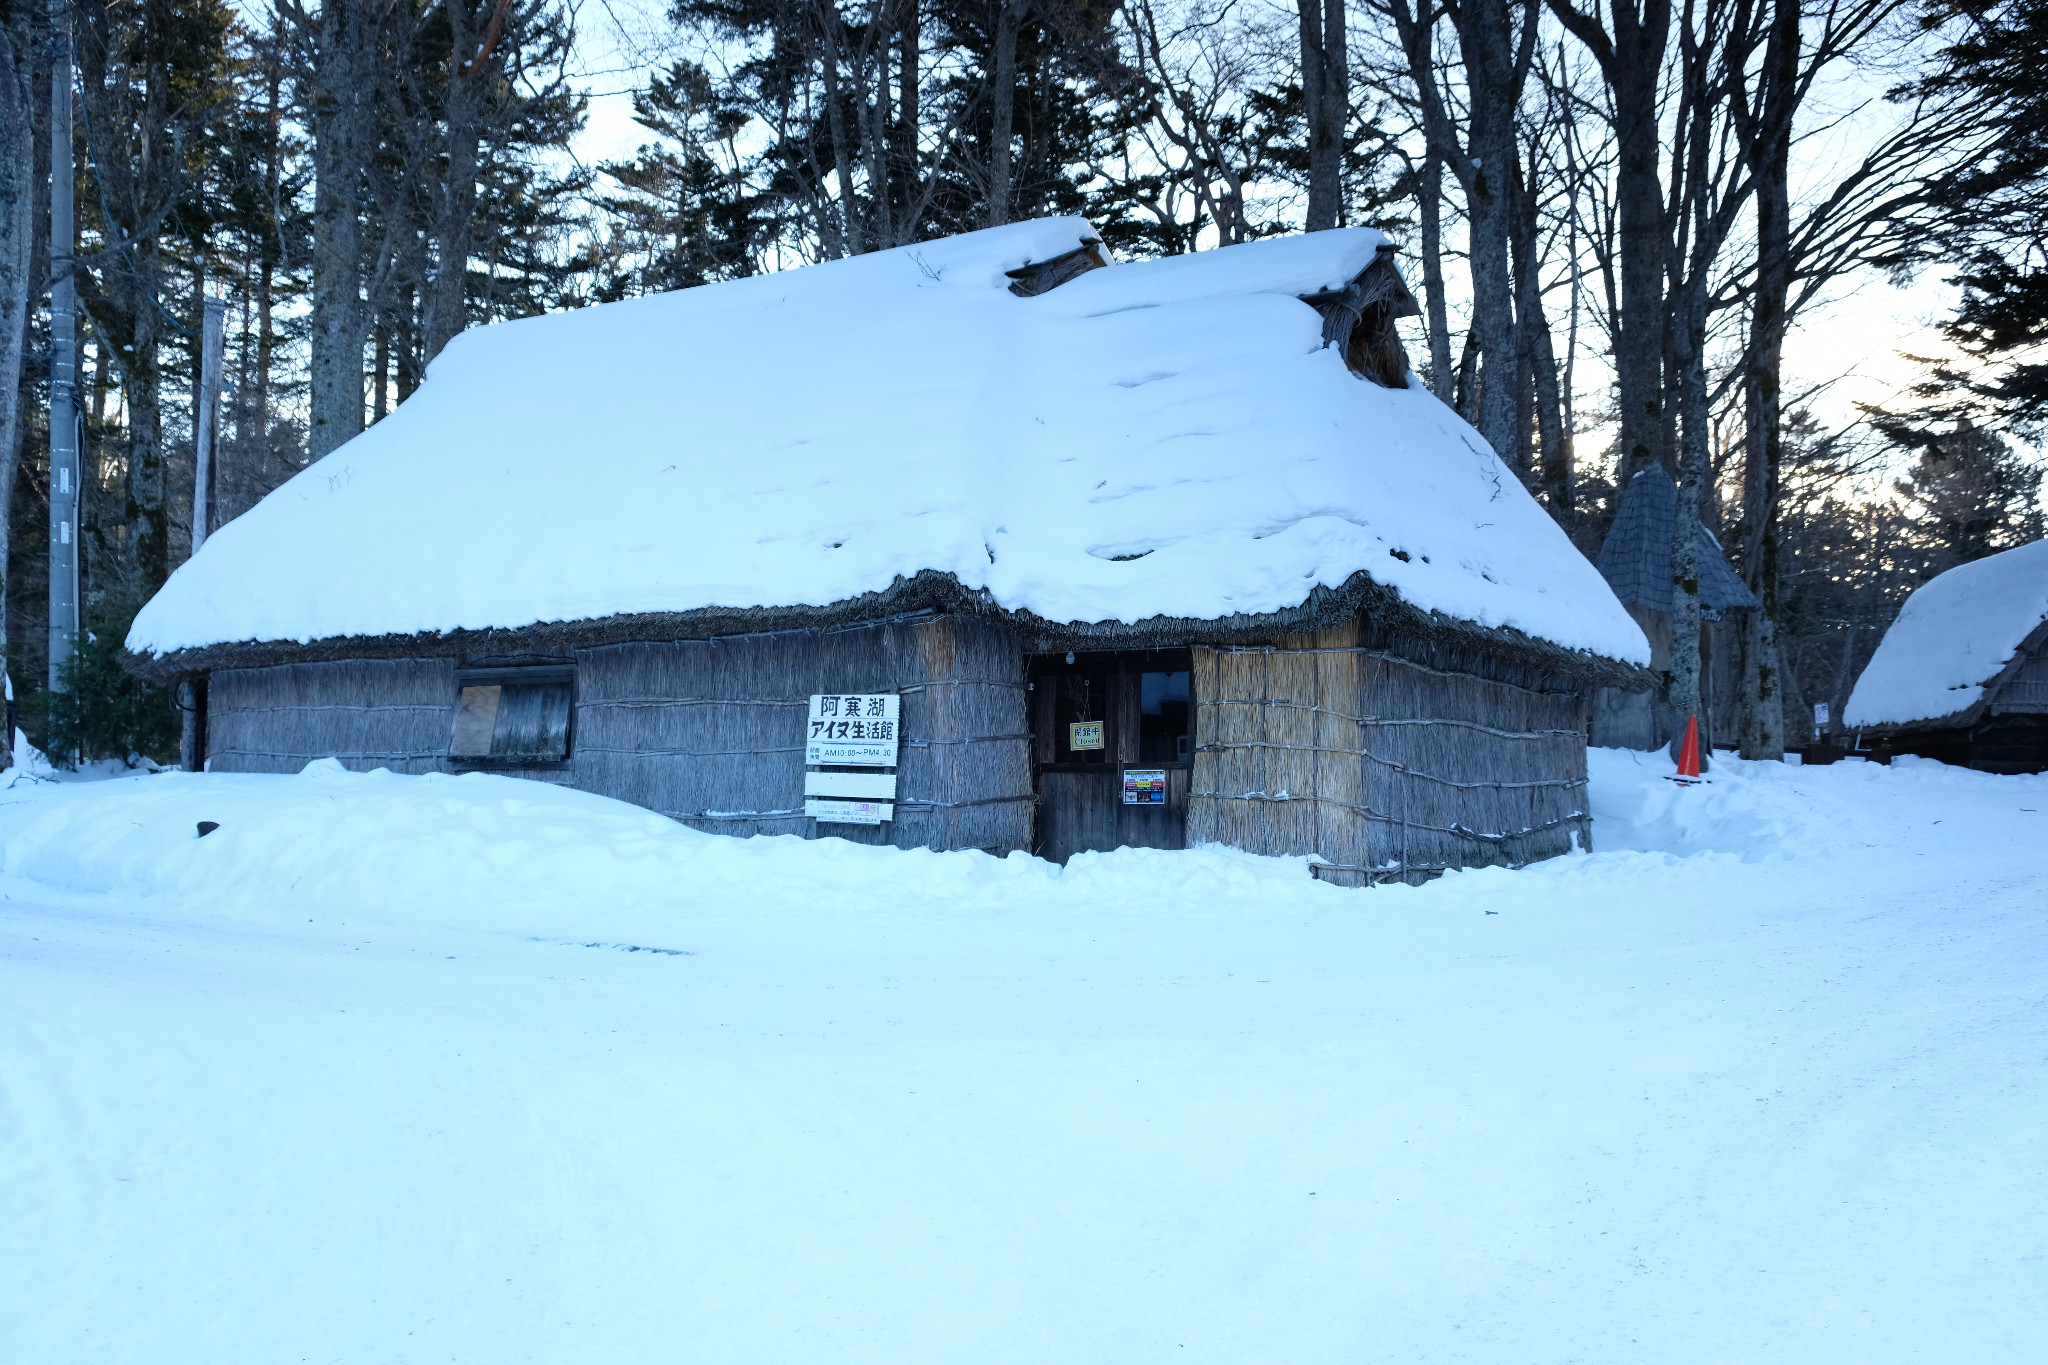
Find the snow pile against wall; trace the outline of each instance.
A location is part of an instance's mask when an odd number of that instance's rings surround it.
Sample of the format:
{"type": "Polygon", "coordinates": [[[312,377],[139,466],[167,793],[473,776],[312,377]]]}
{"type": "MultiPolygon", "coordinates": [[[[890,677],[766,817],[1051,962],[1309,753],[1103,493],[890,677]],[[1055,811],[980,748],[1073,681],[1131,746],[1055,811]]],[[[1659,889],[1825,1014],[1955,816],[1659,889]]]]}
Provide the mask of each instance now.
{"type": "Polygon", "coordinates": [[[1953,568],[1924,584],[1910,596],[1858,680],[1842,715],[1849,727],[1902,724],[1948,717],[1974,706],[1983,696],[1985,685],[1997,677],[2029,637],[2048,620],[2048,541],[2040,541],[1953,568]]]}
{"type": "Polygon", "coordinates": [[[773,834],[744,839],[701,833],[630,804],[552,785],[496,775],[353,773],[326,758],[291,776],[175,773],[0,793],[0,873],[50,888],[178,902],[223,920],[261,924],[287,900],[307,914],[394,926],[457,925],[520,934],[601,933],[661,945],[677,914],[717,905],[835,905],[849,912],[910,904],[974,913],[978,906],[1044,904],[1049,895],[1075,910],[1130,897],[1135,874],[1162,906],[1187,896],[1273,904],[1342,894],[1308,875],[1306,858],[1265,858],[1223,848],[1168,855],[1153,849],[1082,855],[1066,868],[1019,853],[1000,859],[978,851],[893,850],[836,839],[773,834]],[[218,826],[202,838],[200,821],[218,826]]]}
{"type": "MultiPolygon", "coordinates": [[[[589,935],[661,946],[679,917],[725,904],[755,909],[831,906],[835,915],[891,914],[906,907],[955,916],[993,910],[1092,915],[1109,905],[1151,905],[1169,917],[1201,904],[1255,905],[1271,911],[1356,904],[1331,897],[1406,895],[1408,887],[1350,890],[1311,879],[1305,857],[1262,857],[1215,845],[1179,852],[1129,849],[1079,855],[1064,868],[1026,855],[894,849],[791,836],[726,837],[697,832],[632,805],[566,788],[495,775],[352,773],[326,758],[291,776],[159,773],[83,783],[30,783],[0,793],[0,874],[55,891],[146,899],[250,925],[275,921],[281,904],[359,924],[455,926],[521,935],[589,935]]],[[[1987,841],[2039,840],[2048,777],[1997,777],[1907,757],[1886,766],[1855,761],[1815,768],[1718,758],[1711,783],[1683,789],[1668,781],[1669,762],[1629,750],[1589,750],[1595,858],[1559,858],[1510,874],[1501,868],[1448,874],[1438,887],[1503,876],[1469,892],[1480,899],[1531,879],[1610,882],[1642,877],[1678,858],[1787,865],[1831,856],[1855,862],[1879,847],[1905,856],[1941,838],[1931,819],[1966,813],[1987,841]]]]}
{"type": "Polygon", "coordinates": [[[1419,386],[1392,391],[1352,375],[1301,296],[1344,284],[1371,263],[1384,239],[1369,229],[1334,231],[1092,271],[1033,299],[1010,294],[1004,271],[1070,251],[1094,233],[1082,219],[1050,219],[752,279],[477,329],[455,339],[404,406],[219,531],[138,616],[127,644],[145,655],[228,642],[425,633],[710,608],[829,606],[928,569],[1055,622],[1127,622],[1286,610],[1362,571],[1416,607],[1624,661],[1647,663],[1647,644],[1596,573],[1471,428],[1419,386]]]}

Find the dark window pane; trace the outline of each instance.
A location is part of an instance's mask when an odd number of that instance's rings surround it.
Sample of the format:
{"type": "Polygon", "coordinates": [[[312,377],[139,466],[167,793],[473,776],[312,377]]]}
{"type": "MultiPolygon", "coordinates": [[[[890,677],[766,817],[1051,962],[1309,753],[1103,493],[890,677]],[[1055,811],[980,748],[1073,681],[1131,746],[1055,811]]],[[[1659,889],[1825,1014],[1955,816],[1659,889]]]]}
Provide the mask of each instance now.
{"type": "Polygon", "coordinates": [[[1151,672],[1139,675],[1141,691],[1139,757],[1144,764],[1176,763],[1189,761],[1190,711],[1189,673],[1185,672],[1151,672]]]}

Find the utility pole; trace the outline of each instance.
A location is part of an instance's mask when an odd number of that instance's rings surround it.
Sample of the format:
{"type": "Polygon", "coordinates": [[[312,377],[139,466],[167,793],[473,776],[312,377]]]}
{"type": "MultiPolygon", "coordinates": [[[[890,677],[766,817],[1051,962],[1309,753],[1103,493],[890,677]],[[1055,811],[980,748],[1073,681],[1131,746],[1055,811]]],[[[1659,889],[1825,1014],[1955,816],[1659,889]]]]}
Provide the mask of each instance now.
{"type": "Polygon", "coordinates": [[[59,673],[72,652],[80,627],[79,539],[80,471],[77,410],[72,133],[72,82],[69,0],[49,0],[49,14],[56,49],[51,84],[51,263],[52,269],[50,443],[51,451],[49,595],[49,685],[53,692],[62,690],[59,673]]]}
{"type": "Polygon", "coordinates": [[[225,302],[209,297],[204,303],[195,454],[195,469],[190,553],[196,556],[210,533],[222,378],[225,302]]]}

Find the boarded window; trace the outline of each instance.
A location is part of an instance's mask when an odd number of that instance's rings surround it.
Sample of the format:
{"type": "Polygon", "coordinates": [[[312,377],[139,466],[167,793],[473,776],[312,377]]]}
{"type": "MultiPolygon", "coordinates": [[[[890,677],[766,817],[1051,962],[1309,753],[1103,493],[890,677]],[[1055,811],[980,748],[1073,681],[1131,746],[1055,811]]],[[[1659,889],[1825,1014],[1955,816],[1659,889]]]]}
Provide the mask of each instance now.
{"type": "Polygon", "coordinates": [[[565,762],[569,758],[573,676],[561,670],[524,670],[462,676],[450,751],[450,757],[472,764],[514,766],[565,762]]]}

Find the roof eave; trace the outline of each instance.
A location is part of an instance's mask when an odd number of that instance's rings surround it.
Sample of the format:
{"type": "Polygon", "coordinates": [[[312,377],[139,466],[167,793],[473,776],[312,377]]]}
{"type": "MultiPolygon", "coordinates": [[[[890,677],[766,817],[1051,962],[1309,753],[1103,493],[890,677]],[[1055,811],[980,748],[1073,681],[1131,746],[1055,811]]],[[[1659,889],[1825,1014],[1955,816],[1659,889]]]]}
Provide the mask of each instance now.
{"type": "Polygon", "coordinates": [[[1001,618],[1048,648],[1150,647],[1169,642],[1257,643],[1273,635],[1322,629],[1366,611],[1420,635],[1468,642],[1597,685],[1644,691],[1656,682],[1650,670],[1627,662],[1560,645],[1509,627],[1490,627],[1414,607],[1361,571],[1338,588],[1318,586],[1300,605],[1279,611],[1204,618],[1158,616],[1137,622],[1058,622],[998,606],[985,590],[966,588],[950,573],[926,570],[875,592],[822,606],[716,607],[447,632],[330,637],[311,641],[250,641],[223,643],[153,655],[122,652],[123,667],[137,676],[163,681],[195,677],[214,670],[340,659],[547,654],[636,641],[690,639],[833,627],[929,610],[1001,618]]]}
{"type": "Polygon", "coordinates": [[[1941,716],[1898,722],[1846,726],[1854,733],[1888,735],[1963,728],[1975,725],[1995,703],[1998,697],[2029,659],[2048,646],[2048,620],[2044,620],[2020,644],[2000,671],[1984,683],[1977,701],[1970,706],[1941,716]]]}

